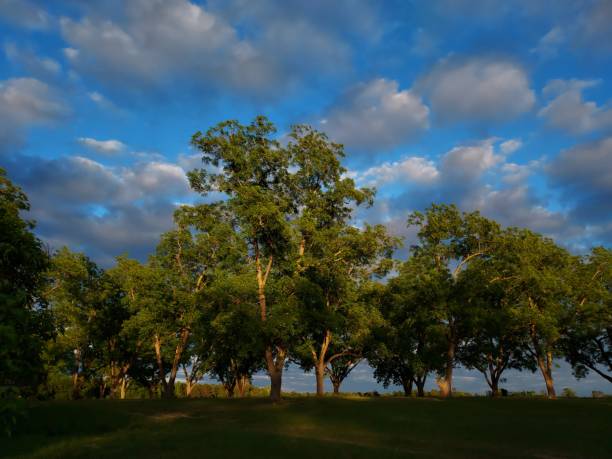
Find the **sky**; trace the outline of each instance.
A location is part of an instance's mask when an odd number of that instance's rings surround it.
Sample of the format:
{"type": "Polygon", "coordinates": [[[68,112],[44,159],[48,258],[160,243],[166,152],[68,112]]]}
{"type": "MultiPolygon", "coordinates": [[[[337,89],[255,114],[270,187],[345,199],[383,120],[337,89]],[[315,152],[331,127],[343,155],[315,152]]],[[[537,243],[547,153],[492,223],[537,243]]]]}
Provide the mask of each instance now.
{"type": "Polygon", "coordinates": [[[261,113],[276,124],[280,139],[293,124],[306,123],[326,132],[332,140],[345,144],[345,166],[358,184],[378,189],[375,206],[359,212],[356,220],[387,224],[392,233],[413,241],[415,231],[406,227],[407,214],[436,202],[454,203],[466,211],[477,210],[505,225],[528,227],[552,238],[577,254],[612,240],[612,0],[437,0],[337,1],[157,0],[56,1],[0,0],[0,165],[29,195],[37,233],[52,249],[67,245],[107,267],[119,253],[145,260],[163,232],[171,228],[175,206],[202,200],[190,190],[184,174],[201,163],[189,142],[192,135],[228,118],[247,123],[261,113]]]}

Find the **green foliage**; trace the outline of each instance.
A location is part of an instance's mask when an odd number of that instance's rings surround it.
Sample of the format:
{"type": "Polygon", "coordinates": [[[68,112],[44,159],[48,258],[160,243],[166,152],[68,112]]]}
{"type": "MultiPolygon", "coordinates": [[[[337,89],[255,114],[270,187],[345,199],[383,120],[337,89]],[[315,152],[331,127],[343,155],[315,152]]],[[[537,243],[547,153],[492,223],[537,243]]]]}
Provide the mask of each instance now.
{"type": "Polygon", "coordinates": [[[373,204],[374,190],[357,186],[342,165],[344,148],[309,126],[293,126],[282,144],[278,141],[274,125],[262,116],[247,125],[228,120],[192,137],[192,144],[202,155],[203,167],[188,173],[192,188],[205,195],[208,203],[179,207],[174,214],[174,228],[162,235],[154,253],[145,263],[119,256],[114,267],[104,271],[85,255],[62,248],[50,260],[33,231],[34,224],[20,216],[30,208],[26,196],[0,172],[0,386],[18,390],[18,395],[43,398],[195,396],[206,391],[196,384],[207,372],[221,382],[227,394],[254,392],[249,381],[255,372],[265,368],[271,377],[270,397],[279,400],[283,368],[291,361],[316,373],[318,395],[323,394],[323,375],[331,377],[335,390],[364,357],[373,365],[378,382],[403,385],[408,394],[415,383],[420,396],[429,374],[436,374],[441,396],[451,396],[453,369],[458,363],[482,372],[495,395],[505,369],[541,370],[549,396],[554,397],[553,359],[565,356],[579,378],[592,371],[612,382],[612,251],[600,246],[584,257],[573,256],[550,239],[524,229],[506,228],[476,212],[461,212],[455,205],[436,204],[408,216],[408,226],[417,226],[417,240],[404,263],[392,259],[401,241],[390,235],[385,225],[355,224],[355,211],[373,204]],[[182,371],[185,383],[177,383],[182,371]]]}
{"type": "Polygon", "coordinates": [[[569,310],[560,343],[565,358],[572,365],[575,375],[580,378],[585,377],[591,370],[612,383],[612,250],[601,247],[595,247],[590,255],[576,261],[570,280],[573,292],[570,299],[569,310]]]}
{"type": "Polygon", "coordinates": [[[42,362],[40,356],[44,343],[53,336],[52,321],[46,309],[41,294],[48,257],[41,243],[33,234],[34,223],[23,219],[20,214],[29,210],[29,203],[24,193],[7,178],[4,170],[0,168],[0,386],[16,387],[25,393],[31,393],[44,376],[42,362]]]}
{"type": "Polygon", "coordinates": [[[571,390],[573,389],[565,387],[562,392],[562,397],[567,398],[576,398],[577,396],[574,390],[571,390]]]}
{"type": "Polygon", "coordinates": [[[368,360],[375,370],[374,376],[386,387],[391,384],[403,386],[408,393],[413,381],[417,381],[421,392],[427,376],[431,371],[441,371],[444,365],[446,304],[450,286],[448,272],[436,268],[435,261],[428,257],[418,255],[412,257],[401,266],[397,276],[389,280],[387,286],[379,294],[380,308],[384,322],[373,331],[373,337],[367,354],[368,360]]]}

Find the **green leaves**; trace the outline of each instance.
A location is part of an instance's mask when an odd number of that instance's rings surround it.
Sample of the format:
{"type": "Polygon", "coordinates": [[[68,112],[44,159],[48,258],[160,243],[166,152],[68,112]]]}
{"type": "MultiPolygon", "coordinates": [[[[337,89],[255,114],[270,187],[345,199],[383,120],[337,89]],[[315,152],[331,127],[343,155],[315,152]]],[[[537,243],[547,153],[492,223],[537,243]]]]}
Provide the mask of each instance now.
{"type": "Polygon", "coordinates": [[[4,169],[0,169],[0,386],[14,386],[26,391],[39,383],[42,371],[42,365],[40,354],[44,341],[53,335],[52,323],[45,308],[45,301],[41,294],[45,280],[44,276],[49,259],[41,243],[32,232],[34,224],[22,218],[19,212],[29,210],[29,203],[24,193],[7,178],[4,169]]]}

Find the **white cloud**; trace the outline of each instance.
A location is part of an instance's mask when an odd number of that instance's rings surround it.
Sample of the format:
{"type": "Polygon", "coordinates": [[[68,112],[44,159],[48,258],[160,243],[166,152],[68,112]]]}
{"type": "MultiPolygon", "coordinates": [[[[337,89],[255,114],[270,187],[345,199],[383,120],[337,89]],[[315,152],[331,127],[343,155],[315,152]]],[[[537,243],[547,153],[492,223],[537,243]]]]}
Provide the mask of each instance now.
{"type": "Polygon", "coordinates": [[[429,98],[434,115],[441,120],[458,122],[467,121],[503,121],[511,119],[531,110],[535,102],[535,94],[530,88],[528,77],[523,68],[512,61],[486,58],[470,58],[466,59],[452,58],[441,62],[415,86],[429,98]]]}
{"type": "Polygon", "coordinates": [[[16,181],[21,184],[30,198],[32,208],[31,215],[37,222],[37,233],[55,247],[66,244],[77,250],[83,250],[104,264],[109,264],[114,256],[124,253],[143,259],[152,251],[161,233],[171,228],[175,202],[187,202],[191,193],[184,169],[175,164],[161,161],[145,161],[126,166],[110,167],[88,158],[77,156],[48,159],[17,156],[11,167],[16,181]]]}
{"type": "Polygon", "coordinates": [[[345,144],[352,151],[367,152],[392,148],[410,140],[429,127],[429,109],[424,105],[419,96],[410,90],[400,90],[397,82],[381,78],[355,86],[346,93],[329,108],[321,122],[325,131],[332,140],[345,144]]]}
{"type": "Polygon", "coordinates": [[[15,78],[0,82],[0,150],[21,142],[25,130],[34,124],[49,123],[68,116],[69,110],[53,89],[46,84],[34,78],[15,78]]]}
{"type": "Polygon", "coordinates": [[[443,156],[441,163],[441,170],[446,177],[451,177],[461,180],[474,180],[480,178],[483,173],[499,163],[504,161],[503,157],[495,153],[494,144],[495,139],[487,139],[472,145],[459,146],[453,148],[443,156]]]}
{"type": "Polygon", "coordinates": [[[354,173],[354,176],[358,183],[368,186],[379,186],[391,183],[401,182],[405,184],[411,182],[419,184],[426,184],[434,182],[439,176],[439,172],[433,162],[422,157],[408,157],[399,161],[391,162],[386,162],[378,166],[371,167],[360,173],[354,173]]]}
{"type": "Polygon", "coordinates": [[[555,26],[540,39],[536,47],[531,50],[532,53],[536,53],[545,58],[550,58],[555,57],[558,53],[558,49],[564,42],[566,38],[563,29],[559,26],[555,26]]]}
{"type": "Polygon", "coordinates": [[[520,139],[511,139],[501,143],[500,146],[501,153],[505,155],[509,155],[513,153],[522,147],[523,143],[520,139]]]}
{"type": "Polygon", "coordinates": [[[125,144],[117,140],[112,139],[106,140],[97,140],[93,138],[85,137],[81,137],[77,139],[79,143],[99,153],[106,154],[115,154],[120,152],[125,149],[125,144]]]}
{"type": "Polygon", "coordinates": [[[528,177],[534,173],[541,165],[539,160],[535,160],[526,164],[508,163],[504,163],[501,168],[503,182],[510,185],[517,185],[526,181],[528,177]]]}
{"type": "Polygon", "coordinates": [[[595,102],[583,100],[582,92],[599,84],[599,80],[575,80],[550,80],[542,91],[544,95],[553,98],[537,113],[540,117],[544,118],[549,126],[574,134],[583,134],[599,130],[607,130],[612,129],[612,108],[598,106],[595,102]]]}
{"type": "Polygon", "coordinates": [[[262,65],[257,51],[247,42],[240,40],[232,27],[200,6],[185,0],[153,1],[135,0],[127,3],[117,22],[95,16],[82,18],[79,22],[69,18],[62,18],[60,22],[63,36],[71,46],[65,51],[73,64],[79,69],[115,79],[140,84],[158,84],[173,76],[186,76],[207,81],[226,82],[238,86],[261,85],[268,75],[268,69],[262,65]]]}
{"type": "Polygon", "coordinates": [[[63,51],[64,55],[69,59],[76,59],[79,55],[79,50],[74,48],[68,47],[67,47],[63,49],[63,51]]]}
{"type": "Polygon", "coordinates": [[[2,0],[0,3],[0,18],[4,18],[9,23],[31,29],[46,29],[52,24],[52,18],[49,14],[29,0],[2,0]]]}
{"type": "Polygon", "coordinates": [[[323,8],[314,8],[303,2],[247,2],[236,0],[229,2],[208,2],[204,4],[187,0],[133,0],[122,3],[111,19],[102,7],[90,6],[85,17],[74,19],[65,17],[60,20],[62,34],[69,46],[65,51],[69,61],[79,72],[93,74],[104,82],[121,81],[127,88],[160,87],[171,84],[174,88],[180,83],[201,86],[220,86],[253,94],[279,94],[279,87],[289,87],[311,75],[317,78],[324,74],[332,74],[350,68],[351,47],[343,34],[348,30],[364,31],[371,30],[366,24],[374,19],[369,8],[347,8],[347,4],[336,2],[323,8]],[[329,24],[329,18],[336,16],[342,19],[341,23],[329,24]],[[352,19],[358,18],[359,25],[345,21],[348,14],[352,19]]]}
{"type": "Polygon", "coordinates": [[[612,137],[607,137],[596,141],[577,145],[560,153],[547,167],[547,173],[552,182],[563,194],[567,203],[573,203],[575,207],[573,213],[584,221],[605,221],[609,223],[612,215],[612,137]]]}
{"type": "Polygon", "coordinates": [[[46,57],[39,57],[31,49],[22,48],[13,43],[9,42],[4,44],[4,50],[5,54],[11,63],[16,65],[23,69],[27,74],[43,78],[50,77],[55,77],[61,73],[61,65],[53,59],[46,57]]]}

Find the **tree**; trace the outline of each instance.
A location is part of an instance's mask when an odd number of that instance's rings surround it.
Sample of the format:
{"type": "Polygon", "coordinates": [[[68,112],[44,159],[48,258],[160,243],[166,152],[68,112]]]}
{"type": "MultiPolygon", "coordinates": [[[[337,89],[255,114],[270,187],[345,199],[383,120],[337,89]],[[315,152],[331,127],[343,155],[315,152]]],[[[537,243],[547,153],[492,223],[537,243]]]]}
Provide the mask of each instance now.
{"type": "MultiPolygon", "coordinates": [[[[296,350],[297,358],[304,369],[315,368],[316,392],[318,396],[324,395],[324,378],[326,373],[330,373],[330,367],[337,359],[348,356],[358,360],[372,321],[376,319],[376,311],[360,298],[360,288],[369,282],[371,277],[385,275],[391,267],[391,256],[397,242],[395,238],[388,236],[382,224],[375,227],[366,226],[363,230],[348,226],[335,225],[330,228],[309,233],[307,254],[303,268],[300,272],[301,280],[298,296],[300,305],[300,321],[302,325],[300,343],[296,350]]],[[[340,367],[336,364],[337,375],[341,376],[340,367]]]]}
{"type": "Polygon", "coordinates": [[[228,217],[225,207],[221,205],[201,205],[196,207],[184,206],[175,212],[176,229],[163,234],[155,254],[145,266],[136,261],[120,258],[113,274],[125,290],[125,298],[134,315],[130,322],[130,327],[139,337],[138,343],[152,343],[164,398],[175,397],[175,382],[181,368],[187,372],[187,380],[194,382],[200,366],[192,364],[189,352],[192,347],[192,335],[203,309],[201,302],[204,291],[214,281],[216,274],[228,265],[235,266],[241,263],[245,253],[235,235],[232,221],[228,217]]]}
{"type": "Polygon", "coordinates": [[[448,272],[438,269],[434,259],[429,257],[414,255],[401,265],[397,276],[389,280],[380,296],[379,307],[384,320],[383,324],[374,331],[374,338],[367,355],[368,360],[375,370],[375,378],[386,387],[390,384],[403,386],[405,395],[411,395],[413,384],[416,384],[418,396],[424,396],[424,388],[429,372],[444,369],[446,345],[446,329],[445,320],[450,286],[448,272]]]}
{"type": "Polygon", "coordinates": [[[466,337],[458,353],[460,362],[468,369],[475,369],[483,375],[494,397],[499,396],[499,383],[503,381],[502,375],[507,368],[521,370],[525,368],[535,371],[536,367],[527,353],[528,337],[522,324],[512,311],[517,299],[511,287],[500,282],[503,269],[503,257],[499,258],[496,253],[497,249],[493,249],[489,257],[476,260],[462,275],[460,280],[463,304],[467,306],[467,330],[466,337]]]}
{"type": "Polygon", "coordinates": [[[247,244],[249,255],[255,267],[254,272],[261,325],[267,337],[264,352],[267,370],[271,380],[270,396],[273,401],[281,400],[282,373],[293,337],[279,331],[288,330],[277,317],[286,317],[291,307],[291,292],[295,285],[295,280],[288,279],[296,270],[300,271],[306,253],[310,231],[347,219],[350,215],[353,203],[359,204],[370,197],[370,192],[356,189],[352,180],[343,176],[344,171],[339,161],[343,154],[342,146],[328,141],[325,135],[304,126],[294,126],[291,131],[288,145],[283,146],[273,138],[275,127],[264,117],[258,117],[247,127],[235,121],[226,121],[208,130],[205,134],[198,132],[192,137],[192,145],[201,151],[205,167],[188,173],[192,187],[200,193],[207,194],[214,190],[227,195],[227,207],[236,220],[238,229],[247,244]],[[268,295],[269,281],[287,290],[287,298],[277,297],[277,308],[271,307],[268,295]]]}
{"type": "Polygon", "coordinates": [[[334,394],[339,394],[341,385],[343,382],[349,375],[363,360],[361,353],[354,356],[347,354],[342,355],[331,361],[327,369],[327,373],[332,384],[334,394]]]}
{"type": "Polygon", "coordinates": [[[571,306],[561,339],[561,345],[565,358],[572,366],[574,373],[577,377],[585,377],[589,371],[593,371],[608,381],[612,383],[612,250],[602,247],[592,248],[590,255],[578,261],[573,272],[572,280],[573,294],[571,298],[571,306]]]}
{"type": "Polygon", "coordinates": [[[556,398],[552,370],[554,364],[553,359],[561,353],[560,340],[567,315],[571,289],[571,269],[574,264],[574,260],[565,249],[560,248],[552,240],[525,229],[509,228],[501,235],[496,252],[500,267],[499,274],[494,279],[503,288],[512,292],[513,303],[511,313],[521,325],[528,337],[525,351],[541,371],[549,398],[556,398]]]}
{"type": "Polygon", "coordinates": [[[449,295],[444,303],[443,318],[446,340],[446,361],[444,369],[440,374],[437,382],[442,396],[447,397],[452,395],[452,382],[453,370],[457,361],[457,348],[461,341],[464,324],[464,304],[454,299],[458,298],[454,291],[457,286],[457,281],[461,273],[470,263],[478,258],[487,256],[495,245],[496,238],[500,231],[499,224],[481,216],[478,212],[462,213],[454,206],[432,204],[424,213],[414,212],[408,217],[408,226],[418,226],[418,244],[412,247],[413,254],[420,257],[429,257],[441,273],[448,273],[450,285],[449,295]]]}
{"type": "Polygon", "coordinates": [[[248,388],[253,374],[264,367],[262,348],[263,337],[256,310],[256,288],[250,281],[253,276],[248,265],[243,273],[227,273],[218,277],[208,290],[206,296],[206,306],[198,333],[200,343],[196,348],[196,353],[209,373],[222,383],[229,397],[233,397],[237,390],[238,396],[243,396],[248,388]]]}
{"type": "Polygon", "coordinates": [[[34,222],[21,218],[21,213],[29,210],[29,203],[25,194],[7,178],[5,170],[0,168],[0,387],[14,388],[25,394],[32,391],[44,377],[41,355],[44,343],[53,336],[53,322],[41,294],[49,258],[40,241],[33,235],[34,222]]]}
{"type": "Polygon", "coordinates": [[[82,397],[81,390],[86,384],[97,384],[100,396],[105,396],[107,387],[112,397],[118,396],[125,398],[128,370],[135,353],[134,344],[129,334],[124,333],[124,325],[131,316],[122,299],[123,292],[113,277],[101,269],[84,254],[74,253],[65,247],[55,253],[48,273],[49,281],[46,296],[57,320],[58,334],[57,342],[53,346],[56,362],[61,371],[66,371],[72,375],[73,397],[78,398],[82,397]]]}

